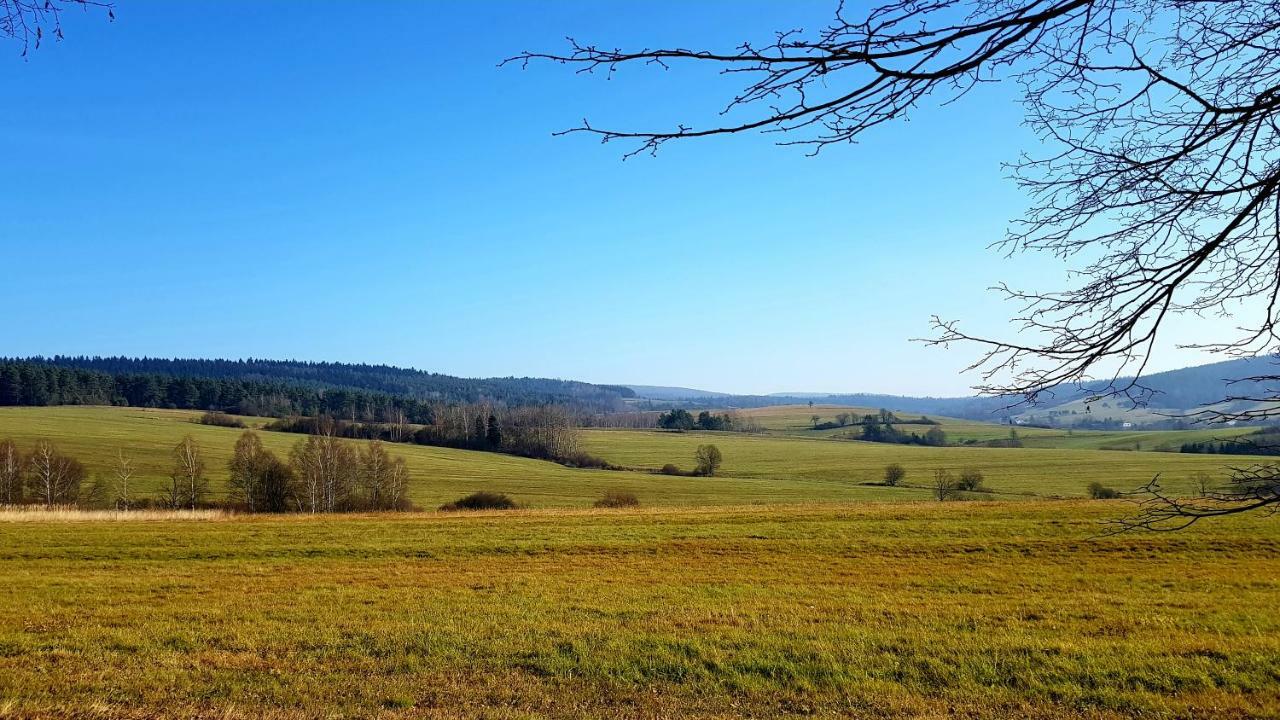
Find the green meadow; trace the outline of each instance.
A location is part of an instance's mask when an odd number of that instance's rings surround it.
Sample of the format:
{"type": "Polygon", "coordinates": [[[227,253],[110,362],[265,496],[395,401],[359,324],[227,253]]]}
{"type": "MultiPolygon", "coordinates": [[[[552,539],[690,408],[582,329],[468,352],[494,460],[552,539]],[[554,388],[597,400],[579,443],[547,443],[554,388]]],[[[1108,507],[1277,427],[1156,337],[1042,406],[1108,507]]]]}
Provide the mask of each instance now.
{"type": "MultiPolygon", "coordinates": [[[[993,499],[1082,497],[1093,480],[1121,490],[1136,488],[1158,474],[1166,488],[1191,490],[1199,473],[1220,477],[1227,464],[1251,461],[1247,458],[1162,452],[1078,449],[1066,441],[1063,447],[990,448],[980,447],[928,447],[869,443],[776,431],[760,434],[610,430],[588,430],[583,433],[584,450],[630,470],[612,471],[567,468],[553,463],[491,453],[401,444],[389,446],[392,453],[404,457],[410,470],[410,499],[428,509],[478,490],[504,491],[531,508],[588,508],[606,489],[633,491],[645,505],[672,506],[786,502],[829,502],[926,499],[935,468],[982,470],[993,499]],[[725,461],[718,477],[704,478],[660,475],[656,472],[667,463],[691,470],[696,447],[709,442],[721,448],[725,461]],[[879,486],[885,465],[899,462],[907,471],[904,488],[879,486]]],[[[240,430],[196,424],[198,413],[187,411],[99,407],[8,408],[0,408],[0,438],[11,437],[26,449],[43,437],[86,464],[91,475],[108,473],[118,451],[134,459],[139,471],[139,493],[158,493],[172,467],[171,448],[189,433],[200,442],[215,495],[225,491],[226,465],[240,430]]],[[[284,457],[301,436],[261,431],[265,445],[284,457]]],[[[1151,433],[1166,443],[1177,441],[1170,433],[1151,433]]],[[[251,425],[263,423],[260,419],[244,418],[251,425]]]]}

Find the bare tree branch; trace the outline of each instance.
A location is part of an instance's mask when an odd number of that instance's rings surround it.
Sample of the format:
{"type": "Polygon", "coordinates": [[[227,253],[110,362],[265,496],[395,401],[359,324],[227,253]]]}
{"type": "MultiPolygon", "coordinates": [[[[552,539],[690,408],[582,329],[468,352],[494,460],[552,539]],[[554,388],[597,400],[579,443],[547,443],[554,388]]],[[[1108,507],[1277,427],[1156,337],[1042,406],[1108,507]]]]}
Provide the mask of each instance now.
{"type": "Polygon", "coordinates": [[[6,37],[18,41],[22,47],[21,57],[26,57],[30,49],[39,49],[43,40],[48,37],[60,42],[64,37],[61,20],[62,12],[76,7],[84,11],[93,8],[105,10],[109,21],[114,21],[114,4],[98,0],[0,0],[0,37],[6,37]]]}

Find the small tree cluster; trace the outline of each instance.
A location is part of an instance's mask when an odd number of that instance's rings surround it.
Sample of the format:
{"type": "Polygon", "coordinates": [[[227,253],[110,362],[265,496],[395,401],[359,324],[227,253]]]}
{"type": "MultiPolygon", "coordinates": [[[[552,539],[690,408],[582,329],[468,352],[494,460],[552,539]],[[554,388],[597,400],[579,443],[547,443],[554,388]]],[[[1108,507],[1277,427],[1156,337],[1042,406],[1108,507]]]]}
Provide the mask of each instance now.
{"type": "Polygon", "coordinates": [[[60,452],[54,444],[47,440],[37,440],[32,450],[24,455],[13,440],[0,440],[0,504],[36,503],[48,506],[77,504],[80,500],[81,487],[86,475],[84,466],[77,460],[60,452]]]}
{"type": "Polygon", "coordinates": [[[886,411],[881,411],[880,415],[867,415],[863,417],[861,435],[859,439],[871,442],[909,444],[939,447],[947,445],[946,434],[936,423],[919,423],[930,425],[929,429],[922,434],[915,432],[907,433],[895,427],[896,417],[886,411]]]}
{"type": "Polygon", "coordinates": [[[657,428],[682,431],[698,430],[713,431],[730,431],[737,430],[741,424],[739,417],[732,413],[716,414],[709,411],[701,411],[696,418],[689,411],[678,408],[658,415],[657,428]]]}

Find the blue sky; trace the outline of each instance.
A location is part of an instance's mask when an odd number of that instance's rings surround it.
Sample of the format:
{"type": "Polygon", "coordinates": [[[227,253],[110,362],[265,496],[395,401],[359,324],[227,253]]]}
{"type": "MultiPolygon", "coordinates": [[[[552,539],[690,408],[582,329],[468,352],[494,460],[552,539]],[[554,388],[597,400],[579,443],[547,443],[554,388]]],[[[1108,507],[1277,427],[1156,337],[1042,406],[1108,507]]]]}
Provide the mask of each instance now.
{"type": "MultiPolygon", "coordinates": [[[[1005,259],[984,249],[1025,206],[999,165],[1032,144],[1011,87],[990,87],[945,110],[931,109],[815,159],[756,135],[668,146],[657,158],[621,159],[622,147],[550,134],[588,117],[596,126],[664,127],[718,110],[731,86],[701,71],[633,69],[607,81],[548,65],[498,69],[498,60],[524,49],[562,50],[565,36],[616,46],[699,45],[726,47],[788,27],[814,27],[829,18],[833,2],[550,3],[122,2],[111,25],[94,13],[66,15],[66,39],[20,59],[18,46],[0,44],[0,77],[9,109],[0,119],[8,182],[0,201],[0,304],[6,316],[0,354],[102,354],[288,358],[383,362],[469,376],[524,375],[699,387],[736,392],[829,391],[961,394],[978,379],[957,372],[975,357],[973,348],[929,349],[909,339],[928,334],[931,314],[962,319],[971,330],[1001,331],[1011,310],[985,289],[997,281],[1053,283],[1063,268],[1047,258],[1005,259]]],[[[1196,360],[1173,353],[1154,365],[1168,368],[1196,360]]]]}

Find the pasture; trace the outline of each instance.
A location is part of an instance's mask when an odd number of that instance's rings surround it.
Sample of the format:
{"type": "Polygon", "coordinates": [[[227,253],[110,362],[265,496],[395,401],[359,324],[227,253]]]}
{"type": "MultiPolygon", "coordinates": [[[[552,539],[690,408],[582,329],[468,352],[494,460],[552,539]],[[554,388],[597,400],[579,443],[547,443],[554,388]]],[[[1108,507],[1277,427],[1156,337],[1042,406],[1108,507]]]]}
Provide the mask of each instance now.
{"type": "MultiPolygon", "coordinates": [[[[1063,448],[927,447],[871,443],[787,434],[691,433],[633,430],[584,430],[583,449],[632,471],[572,469],[549,462],[491,453],[403,444],[387,445],[392,453],[405,458],[411,475],[409,498],[426,510],[478,490],[504,491],[530,507],[553,508],[589,507],[607,489],[635,492],[645,505],[682,506],[785,502],[834,502],[926,499],[935,468],[982,470],[993,499],[1081,497],[1092,480],[1121,490],[1139,487],[1158,473],[1165,487],[1190,491],[1199,472],[1220,478],[1226,465],[1257,461],[1243,457],[1063,448]],[[668,462],[690,470],[697,445],[714,442],[724,453],[722,473],[713,478],[659,475],[657,471],[668,462]],[[904,488],[879,486],[885,465],[899,462],[908,471],[904,488]]],[[[99,407],[0,408],[0,438],[12,437],[25,449],[45,437],[87,465],[91,475],[108,473],[118,450],[133,458],[139,470],[138,490],[144,495],[158,493],[172,467],[171,448],[189,433],[201,443],[215,498],[225,492],[226,466],[240,429],[198,425],[194,411],[99,407]]],[[[284,458],[301,435],[261,431],[264,444],[284,458]]],[[[1149,433],[1171,443],[1171,433],[1149,433]]],[[[248,424],[262,424],[262,419],[245,418],[248,424]]]]}
{"type": "Polygon", "coordinates": [[[1261,517],[1238,518],[1177,534],[1096,538],[1100,521],[1122,510],[1112,501],[893,503],[617,511],[527,511],[508,514],[242,517],[206,521],[16,522],[0,524],[0,716],[291,718],[383,715],[434,718],[815,716],[912,717],[1265,717],[1280,713],[1280,525],[1261,517]]]}

